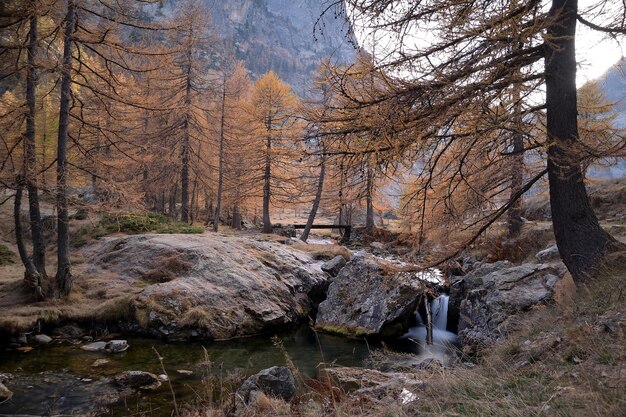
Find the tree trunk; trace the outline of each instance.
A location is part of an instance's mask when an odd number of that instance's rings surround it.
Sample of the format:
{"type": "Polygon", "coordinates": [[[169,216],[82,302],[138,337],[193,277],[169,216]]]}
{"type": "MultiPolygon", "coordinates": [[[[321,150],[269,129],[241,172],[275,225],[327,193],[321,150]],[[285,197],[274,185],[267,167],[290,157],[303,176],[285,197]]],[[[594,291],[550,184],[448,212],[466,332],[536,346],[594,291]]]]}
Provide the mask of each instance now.
{"type": "Polygon", "coordinates": [[[263,233],[272,233],[272,227],[270,217],[270,198],[271,160],[271,138],[269,135],[266,141],[265,170],[264,175],[263,202],[263,233]]]}
{"type": "Polygon", "coordinates": [[[373,200],[372,196],[373,190],[373,183],[372,176],[370,168],[366,168],[366,172],[366,223],[365,225],[366,231],[370,236],[373,232],[374,226],[374,219],[373,200]]]}
{"type": "Polygon", "coordinates": [[[18,178],[14,203],[14,210],[15,236],[20,258],[25,269],[24,276],[24,281],[28,287],[35,291],[39,300],[44,299],[41,276],[29,256],[23,238],[23,231],[21,221],[21,204],[23,189],[23,182],[21,178],[18,178]]]}
{"type": "Polygon", "coordinates": [[[188,41],[186,77],[185,102],[185,111],[186,111],[183,129],[183,139],[181,161],[182,165],[181,174],[181,221],[187,223],[189,219],[189,173],[190,145],[189,125],[192,111],[191,106],[191,83],[192,85],[191,75],[193,58],[192,53],[192,31],[188,31],[188,41]]]}
{"type": "Polygon", "coordinates": [[[41,228],[41,219],[36,171],[37,169],[35,120],[36,114],[36,84],[37,82],[35,64],[36,66],[37,41],[37,26],[36,1],[31,1],[33,11],[30,20],[29,42],[28,49],[28,63],[26,89],[26,94],[28,109],[26,124],[25,147],[25,168],[26,182],[28,190],[29,202],[30,227],[33,246],[33,254],[32,261],[39,274],[45,279],[46,275],[45,264],[45,243],[41,228]]]}
{"type": "Polygon", "coordinates": [[[241,216],[238,205],[234,205],[233,209],[232,228],[237,230],[241,230],[242,228],[242,221],[241,216]]]}
{"type": "Polygon", "coordinates": [[[575,38],[577,6],[577,0],[553,0],[549,16],[554,20],[548,30],[548,34],[550,45],[546,46],[545,67],[546,74],[548,155],[547,165],[550,189],[550,198],[553,227],[556,241],[561,257],[577,283],[583,283],[601,263],[606,252],[621,245],[601,228],[590,204],[583,181],[583,175],[576,148],[578,140],[577,116],[575,38]]]}
{"type": "Polygon", "coordinates": [[[64,39],[64,47],[62,73],[58,136],[57,147],[57,210],[58,214],[57,231],[57,273],[56,277],[58,289],[61,296],[65,296],[69,294],[72,288],[72,279],[70,259],[68,203],[67,198],[67,160],[68,154],[67,149],[71,92],[72,45],[75,22],[75,10],[74,0],[66,0],[67,12],[64,39]]]}
{"type": "Polygon", "coordinates": [[[317,211],[319,207],[322,195],[323,188],[325,175],[325,156],[324,154],[325,150],[322,146],[322,153],[320,165],[320,171],[318,185],[316,195],[308,219],[307,223],[304,230],[301,235],[300,240],[306,242],[315,219],[317,211]]]}
{"type": "Polygon", "coordinates": [[[181,222],[187,223],[189,219],[189,147],[188,122],[185,122],[184,131],[185,131],[183,141],[182,153],[181,160],[182,158],[181,181],[181,222]]]}
{"type": "Polygon", "coordinates": [[[220,214],[222,201],[223,179],[223,168],[224,146],[225,111],[226,89],[226,78],[224,74],[223,84],[221,110],[220,133],[218,161],[218,181],[217,198],[214,218],[213,223],[213,230],[217,233],[219,226],[220,214]]]}
{"type": "Polygon", "coordinates": [[[170,193],[168,205],[169,218],[170,217],[177,220],[177,216],[178,217],[176,205],[177,191],[177,185],[178,187],[177,181],[174,185],[173,189],[170,193]]]}
{"type": "MultiPolygon", "coordinates": [[[[522,123],[519,85],[515,84],[513,88],[512,98],[514,107],[513,114],[514,125],[515,131],[512,138],[511,175],[510,193],[512,198],[517,195],[523,184],[524,164],[524,139],[521,130],[521,121],[522,123]]],[[[520,235],[522,227],[522,216],[521,218],[523,200],[520,196],[509,209],[508,214],[508,238],[514,238],[520,235]]]]}

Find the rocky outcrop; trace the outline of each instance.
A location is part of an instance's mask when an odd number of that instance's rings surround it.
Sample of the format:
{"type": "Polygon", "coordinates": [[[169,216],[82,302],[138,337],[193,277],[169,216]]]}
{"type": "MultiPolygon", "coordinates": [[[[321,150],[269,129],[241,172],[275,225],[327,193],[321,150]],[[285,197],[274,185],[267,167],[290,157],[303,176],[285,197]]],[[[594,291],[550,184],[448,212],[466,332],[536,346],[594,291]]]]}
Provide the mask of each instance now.
{"type": "Polygon", "coordinates": [[[566,268],[562,263],[548,264],[525,264],[518,266],[512,266],[507,262],[499,262],[492,264],[487,264],[475,270],[453,284],[451,296],[460,299],[459,339],[463,345],[482,346],[492,343],[505,335],[516,323],[520,313],[525,311],[536,305],[552,302],[556,285],[566,273],[566,268]]]}
{"type": "MultiPolygon", "coordinates": [[[[310,82],[314,79],[319,64],[325,59],[330,59],[341,64],[352,64],[356,53],[349,23],[342,2],[333,4],[318,0],[233,0],[225,1],[203,0],[211,13],[211,23],[216,32],[228,45],[238,60],[243,60],[254,79],[273,69],[283,80],[290,83],[297,93],[303,95],[307,93],[310,82]],[[328,8],[327,12],[322,17],[323,11],[328,8]]],[[[160,12],[170,14],[179,2],[173,0],[159,1],[160,12]]]]}
{"type": "Polygon", "coordinates": [[[318,330],[354,337],[375,336],[387,337],[400,335],[406,330],[408,317],[412,317],[420,297],[428,284],[417,278],[416,274],[387,271],[378,259],[368,256],[360,255],[352,258],[330,284],[326,300],[319,304],[316,326],[318,330]]]}
{"type": "Polygon", "coordinates": [[[310,255],[280,243],[247,237],[228,237],[217,234],[189,235],[158,235],[154,234],[107,239],[93,250],[95,260],[86,273],[107,276],[106,286],[91,291],[105,291],[111,287],[128,286],[128,293],[137,292],[129,299],[134,319],[129,323],[122,323],[123,330],[140,332],[171,339],[203,338],[225,339],[256,334],[292,324],[308,314],[313,304],[309,295],[327,286],[328,276],[320,268],[321,263],[312,259],[310,255]]]}

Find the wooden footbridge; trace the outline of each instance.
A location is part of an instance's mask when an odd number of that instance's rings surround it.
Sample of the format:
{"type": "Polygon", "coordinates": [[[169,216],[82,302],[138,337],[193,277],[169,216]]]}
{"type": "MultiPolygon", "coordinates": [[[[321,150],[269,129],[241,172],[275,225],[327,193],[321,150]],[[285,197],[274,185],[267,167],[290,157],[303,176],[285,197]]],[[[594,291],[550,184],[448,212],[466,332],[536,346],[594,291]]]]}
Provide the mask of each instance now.
{"type": "MultiPolygon", "coordinates": [[[[311,229],[339,229],[345,231],[341,242],[349,242],[350,240],[352,225],[315,225],[315,224],[311,226],[311,229]]],[[[295,224],[292,226],[296,229],[305,229],[307,224],[295,224]]]]}

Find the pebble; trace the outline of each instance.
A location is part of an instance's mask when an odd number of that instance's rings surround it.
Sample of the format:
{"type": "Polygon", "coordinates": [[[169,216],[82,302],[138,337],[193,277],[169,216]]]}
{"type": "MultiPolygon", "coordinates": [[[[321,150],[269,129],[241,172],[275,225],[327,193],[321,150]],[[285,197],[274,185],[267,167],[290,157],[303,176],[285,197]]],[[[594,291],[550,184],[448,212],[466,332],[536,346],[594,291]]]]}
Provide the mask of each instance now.
{"type": "Polygon", "coordinates": [[[176,371],[178,373],[184,375],[192,375],[193,373],[194,372],[190,370],[186,370],[180,369],[176,371]]]}

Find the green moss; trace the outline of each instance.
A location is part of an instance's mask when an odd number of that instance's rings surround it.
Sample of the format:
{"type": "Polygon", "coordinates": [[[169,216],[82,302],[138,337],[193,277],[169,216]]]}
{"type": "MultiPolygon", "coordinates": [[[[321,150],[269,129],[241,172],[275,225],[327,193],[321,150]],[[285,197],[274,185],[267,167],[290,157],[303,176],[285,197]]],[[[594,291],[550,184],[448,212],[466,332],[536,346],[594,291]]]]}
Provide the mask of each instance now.
{"type": "Polygon", "coordinates": [[[127,212],[129,213],[108,214],[103,217],[99,224],[107,233],[113,233],[120,232],[130,234],[136,234],[152,232],[157,233],[172,234],[176,233],[189,234],[198,234],[204,232],[204,228],[200,226],[191,225],[171,219],[160,213],[148,212],[127,212]]]}
{"type": "Polygon", "coordinates": [[[372,334],[362,328],[356,327],[354,328],[345,326],[335,325],[324,325],[322,326],[318,326],[317,329],[322,332],[348,337],[357,338],[372,336],[372,334]]]}

